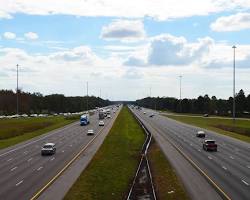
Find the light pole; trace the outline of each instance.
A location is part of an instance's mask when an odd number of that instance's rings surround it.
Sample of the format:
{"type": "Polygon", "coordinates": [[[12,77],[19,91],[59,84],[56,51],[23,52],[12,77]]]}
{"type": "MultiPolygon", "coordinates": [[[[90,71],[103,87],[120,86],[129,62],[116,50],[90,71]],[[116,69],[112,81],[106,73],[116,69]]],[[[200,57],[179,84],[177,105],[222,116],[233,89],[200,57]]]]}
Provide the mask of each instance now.
{"type": "Polygon", "coordinates": [[[182,99],[181,94],[182,90],[181,85],[182,87],[181,83],[182,85],[182,75],[179,76],[180,80],[180,113],[182,109],[181,106],[182,108],[181,103],[182,99]]]}
{"type": "Polygon", "coordinates": [[[231,48],[233,48],[233,120],[235,123],[235,108],[236,110],[235,105],[235,52],[236,46],[235,45],[231,48]]]}
{"type": "Polygon", "coordinates": [[[19,102],[18,95],[18,74],[19,66],[17,63],[16,68],[17,66],[17,72],[16,70],[17,74],[17,81],[16,85],[17,83],[16,96],[16,113],[18,116],[19,110],[19,104],[18,100],[19,102]]]}
{"type": "Polygon", "coordinates": [[[88,110],[88,81],[87,83],[87,112],[88,110]]]}

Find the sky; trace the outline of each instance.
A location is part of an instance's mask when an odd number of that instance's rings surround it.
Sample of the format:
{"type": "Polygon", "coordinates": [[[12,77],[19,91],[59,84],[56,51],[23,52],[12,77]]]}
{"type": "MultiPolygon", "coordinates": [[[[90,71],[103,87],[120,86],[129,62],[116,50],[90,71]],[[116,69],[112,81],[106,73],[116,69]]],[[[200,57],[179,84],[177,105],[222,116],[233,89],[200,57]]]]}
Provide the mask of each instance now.
{"type": "Polygon", "coordinates": [[[206,94],[220,98],[227,98],[233,95],[233,45],[235,45],[236,91],[243,89],[246,94],[250,94],[250,0],[145,0],[35,0],[0,0],[0,89],[16,90],[16,65],[19,64],[19,86],[23,91],[32,92],[39,92],[45,95],[55,93],[63,94],[67,96],[85,96],[87,81],[89,94],[112,100],[133,100],[150,96],[164,96],[180,98],[180,75],[181,79],[182,98],[194,98],[206,94]]]}

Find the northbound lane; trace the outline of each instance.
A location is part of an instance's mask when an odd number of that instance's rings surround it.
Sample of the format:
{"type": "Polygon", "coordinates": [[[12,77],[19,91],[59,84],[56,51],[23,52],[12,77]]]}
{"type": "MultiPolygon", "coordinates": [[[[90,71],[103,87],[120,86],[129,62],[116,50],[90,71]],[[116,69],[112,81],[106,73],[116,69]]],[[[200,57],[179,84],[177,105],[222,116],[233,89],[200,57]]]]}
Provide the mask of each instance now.
{"type": "Polygon", "coordinates": [[[155,111],[151,110],[145,109],[141,111],[133,110],[144,122],[146,126],[155,128],[157,134],[161,135],[163,139],[171,141],[174,144],[189,157],[191,158],[193,162],[203,170],[230,199],[243,200],[249,199],[250,195],[250,144],[213,132],[205,130],[208,138],[215,139],[218,144],[218,152],[205,152],[202,148],[202,139],[196,138],[195,134],[200,128],[184,124],[157,114],[153,118],[149,118],[149,114],[155,111]],[[146,114],[142,114],[145,110],[146,114]]]}

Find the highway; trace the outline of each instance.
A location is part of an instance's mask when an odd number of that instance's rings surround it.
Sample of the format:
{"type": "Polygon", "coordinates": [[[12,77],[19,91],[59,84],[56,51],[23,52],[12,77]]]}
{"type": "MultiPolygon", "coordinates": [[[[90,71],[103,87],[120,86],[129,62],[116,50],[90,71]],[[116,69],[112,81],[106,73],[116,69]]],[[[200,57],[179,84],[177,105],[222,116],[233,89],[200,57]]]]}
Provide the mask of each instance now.
{"type": "MultiPolygon", "coordinates": [[[[131,109],[142,121],[147,128],[153,132],[154,137],[159,138],[161,143],[167,145],[171,144],[172,148],[179,149],[179,153],[181,152],[188,158],[184,158],[189,162],[193,162],[214,184],[213,188],[226,199],[241,200],[250,200],[250,144],[211,131],[205,130],[206,134],[206,138],[215,139],[218,146],[218,152],[207,152],[202,149],[202,143],[203,139],[197,138],[195,135],[198,130],[204,130],[204,129],[178,122],[156,113],[154,117],[150,118],[149,115],[156,112],[148,109],[143,109],[140,111],[136,109],[131,109]],[[142,113],[146,111],[146,114],[142,113]]],[[[197,186],[197,190],[207,189],[202,187],[206,184],[197,176],[190,177],[187,172],[183,173],[179,172],[180,177],[185,185],[191,182],[198,182],[200,187],[197,186]]],[[[192,191],[188,191],[191,195],[192,199],[217,199],[216,195],[211,193],[209,198],[209,192],[206,197],[206,191],[199,194],[195,194],[196,187],[193,185],[192,191]]],[[[171,148],[168,153],[171,160],[177,159],[178,156],[174,157],[170,154],[171,148]]],[[[180,161],[177,169],[181,167],[180,161]]],[[[191,188],[190,186],[185,189],[191,188]]]]}
{"type": "MultiPolygon", "coordinates": [[[[94,129],[96,134],[103,132],[103,127],[99,127],[98,122],[98,114],[95,114],[90,117],[90,124],[86,126],[80,126],[80,122],[76,122],[62,128],[53,131],[25,142],[0,151],[0,163],[1,161],[0,170],[0,199],[9,200],[14,200],[18,199],[23,200],[30,199],[45,185],[60,171],[64,168],[75,155],[91,141],[94,136],[87,136],[87,129],[94,129]],[[56,154],[49,156],[41,156],[41,147],[48,142],[52,142],[56,144],[57,151],[56,154]]],[[[111,119],[104,119],[105,125],[114,121],[111,119]]],[[[115,115],[119,114],[117,111],[115,115]]]]}

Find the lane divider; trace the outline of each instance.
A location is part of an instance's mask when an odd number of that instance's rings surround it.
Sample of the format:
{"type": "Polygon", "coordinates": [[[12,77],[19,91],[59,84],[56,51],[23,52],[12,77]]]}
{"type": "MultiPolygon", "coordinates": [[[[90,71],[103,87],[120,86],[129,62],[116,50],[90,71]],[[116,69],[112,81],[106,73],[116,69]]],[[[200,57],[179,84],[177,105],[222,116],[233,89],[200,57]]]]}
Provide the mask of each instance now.
{"type": "MultiPolygon", "coordinates": [[[[164,137],[182,156],[188,161],[189,161],[192,166],[194,166],[195,169],[199,171],[198,172],[204,176],[209,183],[213,186],[223,199],[228,200],[232,200],[216,183],[197,165],[189,156],[188,156],[176,145],[171,141],[168,138],[164,137]]],[[[159,133],[162,132],[157,128],[153,126],[148,121],[149,120],[144,120],[148,122],[148,125],[154,130],[159,133]]],[[[139,114],[135,114],[138,115],[141,117],[139,114]]]]}
{"type": "MultiPolygon", "coordinates": [[[[94,141],[102,132],[104,128],[105,128],[111,123],[111,119],[106,126],[102,127],[98,132],[84,147],[69,161],[55,176],[44,186],[29,200],[34,200],[38,198],[54,181],[62,175],[62,173],[66,171],[73,162],[77,160],[80,156],[94,141]]],[[[118,113],[117,111],[117,114],[115,118],[113,118],[115,122],[115,120],[118,115],[120,111],[120,109],[118,113]]]]}

